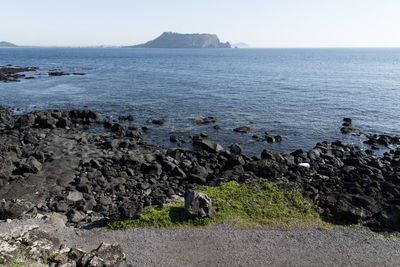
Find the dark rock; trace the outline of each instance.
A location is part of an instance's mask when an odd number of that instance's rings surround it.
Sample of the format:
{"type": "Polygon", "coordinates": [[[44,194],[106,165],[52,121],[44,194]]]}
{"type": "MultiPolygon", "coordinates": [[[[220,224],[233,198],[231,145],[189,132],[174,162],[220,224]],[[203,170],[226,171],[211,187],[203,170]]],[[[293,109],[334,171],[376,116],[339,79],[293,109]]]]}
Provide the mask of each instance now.
{"type": "Polygon", "coordinates": [[[254,135],[251,137],[259,142],[263,141],[263,138],[261,136],[257,135],[254,135]]]}
{"type": "Polygon", "coordinates": [[[194,146],[198,146],[209,152],[214,153],[218,153],[224,150],[222,146],[216,143],[206,140],[195,140],[193,144],[194,146]]]}
{"type": "Polygon", "coordinates": [[[213,128],[217,130],[221,129],[220,128],[220,126],[218,125],[214,125],[213,128]]]}
{"type": "Polygon", "coordinates": [[[118,117],[118,120],[123,121],[127,121],[125,120],[132,121],[135,119],[133,115],[129,115],[125,116],[122,115],[118,117]]]}
{"type": "Polygon", "coordinates": [[[174,142],[174,143],[178,141],[176,136],[172,135],[171,135],[169,140],[171,141],[169,142],[174,142]]]}
{"type": "Polygon", "coordinates": [[[189,181],[195,184],[205,185],[207,182],[207,181],[206,177],[200,175],[189,173],[191,174],[188,174],[189,181]]]}
{"type": "Polygon", "coordinates": [[[31,202],[23,200],[18,199],[14,200],[4,200],[4,199],[0,201],[0,219],[4,220],[9,219],[14,219],[21,218],[26,214],[32,210],[34,206],[31,202]]]}
{"type": "Polygon", "coordinates": [[[156,120],[152,120],[152,122],[153,124],[162,125],[165,123],[165,119],[158,119],[156,120]]]}
{"type": "Polygon", "coordinates": [[[272,152],[266,149],[262,151],[261,156],[262,159],[274,159],[274,156],[272,152]]]}
{"type": "Polygon", "coordinates": [[[49,72],[48,75],[51,76],[61,76],[70,75],[70,73],[60,72],[49,72]]]}
{"type": "Polygon", "coordinates": [[[341,131],[343,134],[348,134],[354,131],[355,131],[355,129],[351,127],[343,127],[342,126],[341,131]]]}
{"type": "Polygon", "coordinates": [[[278,135],[274,137],[275,141],[278,142],[282,142],[283,138],[280,136],[278,135]]]}
{"type": "Polygon", "coordinates": [[[242,126],[232,129],[236,132],[243,133],[248,133],[252,131],[252,128],[247,126],[242,126]]]}
{"type": "Polygon", "coordinates": [[[241,155],[243,150],[241,146],[239,144],[235,143],[230,146],[230,151],[231,153],[241,155]]]}
{"type": "Polygon", "coordinates": [[[85,214],[82,212],[78,211],[74,209],[72,209],[67,213],[68,221],[73,223],[77,223],[85,219],[85,214]]]}
{"type": "Polygon", "coordinates": [[[111,131],[118,134],[124,134],[126,130],[126,129],[125,125],[122,125],[117,123],[115,124],[111,127],[111,131]]]}
{"type": "Polygon", "coordinates": [[[392,205],[382,210],[380,214],[380,219],[385,227],[387,227],[391,229],[400,229],[400,205],[392,205]]]}
{"type": "Polygon", "coordinates": [[[196,123],[199,124],[205,124],[216,123],[217,119],[218,118],[214,117],[208,116],[210,117],[206,117],[202,119],[195,120],[196,123]]]}
{"type": "Polygon", "coordinates": [[[20,74],[18,73],[24,72],[28,72],[35,71],[39,69],[38,67],[14,67],[8,66],[6,67],[0,67],[0,81],[5,82],[19,82],[20,80],[18,79],[23,78],[26,76],[24,74],[20,74]]]}
{"type": "Polygon", "coordinates": [[[266,136],[265,138],[267,142],[271,143],[275,142],[275,138],[271,136],[266,136]]]}
{"type": "Polygon", "coordinates": [[[185,210],[189,215],[199,217],[213,218],[215,217],[215,213],[212,207],[212,203],[210,198],[206,195],[205,194],[192,191],[192,192],[187,193],[185,196],[185,210]]]}
{"type": "Polygon", "coordinates": [[[343,121],[351,124],[352,123],[352,119],[347,117],[346,117],[342,119],[344,120],[343,121]]]}
{"type": "Polygon", "coordinates": [[[103,121],[103,126],[106,128],[110,128],[114,125],[113,124],[111,120],[107,120],[103,121]]]}

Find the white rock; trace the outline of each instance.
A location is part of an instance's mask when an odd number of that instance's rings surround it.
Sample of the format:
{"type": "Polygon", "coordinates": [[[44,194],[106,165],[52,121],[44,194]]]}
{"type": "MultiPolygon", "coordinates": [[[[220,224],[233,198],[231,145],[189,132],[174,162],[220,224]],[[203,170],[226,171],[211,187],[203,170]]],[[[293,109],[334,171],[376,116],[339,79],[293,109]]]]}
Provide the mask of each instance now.
{"type": "Polygon", "coordinates": [[[298,166],[308,168],[310,168],[310,164],[308,163],[299,163],[298,166]]]}

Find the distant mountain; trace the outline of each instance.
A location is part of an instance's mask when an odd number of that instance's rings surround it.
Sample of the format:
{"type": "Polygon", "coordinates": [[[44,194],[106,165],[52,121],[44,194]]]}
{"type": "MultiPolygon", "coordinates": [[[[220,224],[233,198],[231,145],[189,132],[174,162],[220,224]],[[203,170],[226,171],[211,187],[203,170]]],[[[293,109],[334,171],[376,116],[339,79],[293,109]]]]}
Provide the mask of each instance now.
{"type": "Polygon", "coordinates": [[[18,46],[14,44],[9,42],[3,41],[1,42],[0,43],[0,47],[16,47],[18,46]]]}
{"type": "Polygon", "coordinates": [[[231,47],[236,48],[250,48],[250,46],[248,44],[244,43],[236,43],[231,45],[233,46],[231,47]]]}
{"type": "Polygon", "coordinates": [[[231,48],[230,42],[221,43],[217,35],[213,34],[183,34],[171,32],[165,32],[155,39],[143,44],[129,46],[129,48],[231,48]]]}

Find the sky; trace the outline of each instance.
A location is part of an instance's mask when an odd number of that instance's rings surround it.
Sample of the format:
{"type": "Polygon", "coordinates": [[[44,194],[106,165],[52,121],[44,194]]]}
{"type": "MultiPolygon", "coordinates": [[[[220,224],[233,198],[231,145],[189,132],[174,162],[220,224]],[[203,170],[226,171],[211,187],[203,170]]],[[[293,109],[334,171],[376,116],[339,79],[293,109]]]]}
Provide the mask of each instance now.
{"type": "Polygon", "coordinates": [[[184,33],[216,33],[223,42],[228,41],[232,43],[244,42],[253,47],[400,47],[400,0],[200,0],[37,0],[0,0],[0,41],[7,41],[20,45],[45,46],[110,46],[131,45],[145,42],[155,38],[165,31],[184,33]]]}

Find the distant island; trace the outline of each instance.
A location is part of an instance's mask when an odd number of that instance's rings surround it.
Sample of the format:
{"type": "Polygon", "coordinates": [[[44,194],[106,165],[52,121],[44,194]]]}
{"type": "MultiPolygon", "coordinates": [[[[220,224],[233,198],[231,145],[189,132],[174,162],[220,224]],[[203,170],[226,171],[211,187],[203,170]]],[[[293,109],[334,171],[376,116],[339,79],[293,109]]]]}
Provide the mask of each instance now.
{"type": "Polygon", "coordinates": [[[155,39],[143,44],[136,45],[132,46],[128,46],[127,48],[231,48],[230,42],[221,43],[217,35],[215,34],[183,34],[171,32],[165,32],[155,39]]]}
{"type": "Polygon", "coordinates": [[[16,47],[18,46],[14,44],[9,42],[3,41],[0,42],[0,47],[16,47]]]}

